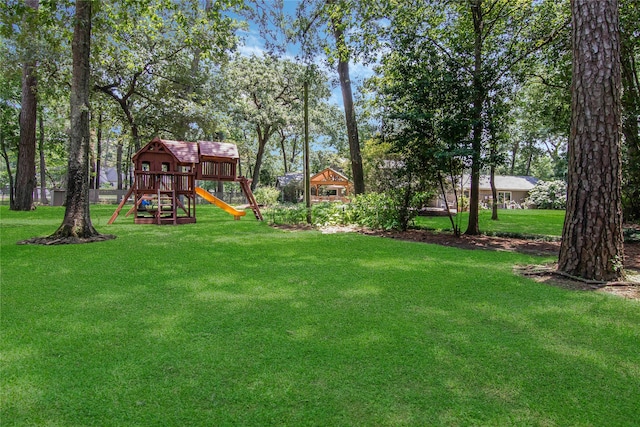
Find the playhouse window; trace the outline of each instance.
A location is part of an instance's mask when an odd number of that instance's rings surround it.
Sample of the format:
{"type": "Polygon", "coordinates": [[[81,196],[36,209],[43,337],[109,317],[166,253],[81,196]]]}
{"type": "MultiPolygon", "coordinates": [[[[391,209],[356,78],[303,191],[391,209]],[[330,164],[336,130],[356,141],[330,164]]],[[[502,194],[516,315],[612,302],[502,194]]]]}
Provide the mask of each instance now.
{"type": "Polygon", "coordinates": [[[142,162],[142,171],[150,171],[150,162],[142,162]]]}
{"type": "Polygon", "coordinates": [[[170,166],[169,163],[163,162],[161,166],[162,173],[163,172],[168,172],[170,170],[170,166]]]}

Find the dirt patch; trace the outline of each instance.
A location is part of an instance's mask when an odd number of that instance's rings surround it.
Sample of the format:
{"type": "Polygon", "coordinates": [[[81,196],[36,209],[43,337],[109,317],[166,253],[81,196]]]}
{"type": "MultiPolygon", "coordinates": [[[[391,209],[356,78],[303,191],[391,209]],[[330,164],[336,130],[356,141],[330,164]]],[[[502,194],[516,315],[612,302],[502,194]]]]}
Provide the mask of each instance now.
{"type": "MultiPolygon", "coordinates": [[[[465,249],[478,249],[515,252],[541,256],[557,257],[560,249],[560,242],[542,240],[488,236],[470,236],[464,235],[457,237],[450,233],[442,233],[424,230],[390,231],[365,229],[360,227],[346,226],[332,226],[320,229],[322,233],[357,232],[367,235],[403,240],[435,244],[465,249]]],[[[530,277],[539,282],[554,286],[575,290],[605,292],[614,294],[627,298],[640,300],[640,242],[625,243],[625,267],[627,274],[626,281],[618,282],[600,283],[580,281],[558,274],[554,265],[536,266],[515,266],[515,272],[530,277]]],[[[277,225],[276,228],[292,231],[310,230],[315,228],[308,225],[277,225]]]]}

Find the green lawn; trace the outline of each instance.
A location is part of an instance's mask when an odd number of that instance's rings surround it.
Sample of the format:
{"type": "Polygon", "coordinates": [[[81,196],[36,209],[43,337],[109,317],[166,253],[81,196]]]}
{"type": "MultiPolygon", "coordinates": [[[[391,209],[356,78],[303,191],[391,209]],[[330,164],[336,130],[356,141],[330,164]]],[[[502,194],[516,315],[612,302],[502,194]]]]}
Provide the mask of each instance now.
{"type": "MultiPolygon", "coordinates": [[[[563,222],[565,215],[565,211],[561,210],[499,210],[497,221],[491,220],[491,210],[481,210],[479,213],[479,226],[482,233],[499,233],[529,235],[554,236],[558,237],[562,235],[563,222]]],[[[448,217],[417,217],[415,220],[415,225],[421,227],[438,230],[451,230],[451,224],[448,217]]],[[[468,212],[461,212],[458,219],[462,232],[466,230],[468,222],[468,212]]]]}
{"type": "Polygon", "coordinates": [[[84,245],[42,247],[15,245],[16,241],[53,232],[61,222],[63,208],[39,208],[35,212],[14,213],[1,206],[1,289],[0,384],[2,425],[95,426],[265,426],[414,425],[621,426],[637,424],[640,389],[640,303],[605,294],[558,289],[513,275],[513,264],[543,263],[549,259],[504,252],[471,251],[348,233],[328,235],[315,231],[285,233],[246,217],[238,222],[213,206],[198,207],[198,224],[176,226],[136,225],[122,214],[114,225],[105,225],[114,206],[92,206],[94,225],[102,232],[118,235],[116,240],[84,245]]]}

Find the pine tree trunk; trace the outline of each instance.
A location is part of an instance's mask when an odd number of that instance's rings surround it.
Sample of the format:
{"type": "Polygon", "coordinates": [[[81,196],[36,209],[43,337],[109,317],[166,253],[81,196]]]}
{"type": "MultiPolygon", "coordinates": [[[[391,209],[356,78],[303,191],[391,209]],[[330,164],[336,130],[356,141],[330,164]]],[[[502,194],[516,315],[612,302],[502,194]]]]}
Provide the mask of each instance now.
{"type": "MultiPolygon", "coordinates": [[[[15,195],[10,209],[18,211],[24,211],[33,209],[33,194],[36,184],[36,165],[35,161],[36,151],[36,129],[37,107],[37,90],[36,61],[32,57],[24,62],[22,69],[22,85],[21,110],[19,119],[20,135],[15,181],[15,195]]],[[[27,0],[26,5],[31,8],[37,10],[39,5],[37,0],[27,0]]]]}
{"type": "Polygon", "coordinates": [[[572,13],[573,67],[571,128],[568,157],[568,190],[567,209],[559,258],[559,271],[590,280],[613,280],[622,276],[623,244],[621,202],[621,158],[620,147],[621,101],[621,83],[618,14],[617,0],[571,0],[572,13]]]}
{"type": "Polygon", "coordinates": [[[338,18],[334,18],[331,22],[338,53],[338,63],[337,67],[343,100],[343,104],[345,112],[345,119],[350,153],[350,157],[355,194],[363,194],[365,191],[363,166],[360,148],[359,137],[349,70],[348,55],[348,49],[346,45],[342,28],[342,24],[338,18]]]}

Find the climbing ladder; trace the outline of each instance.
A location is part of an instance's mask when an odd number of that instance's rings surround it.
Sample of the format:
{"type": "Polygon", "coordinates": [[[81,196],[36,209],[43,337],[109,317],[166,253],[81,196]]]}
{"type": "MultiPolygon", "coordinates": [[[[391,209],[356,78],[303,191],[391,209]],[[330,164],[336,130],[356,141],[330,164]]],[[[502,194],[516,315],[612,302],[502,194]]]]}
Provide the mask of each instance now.
{"type": "Polygon", "coordinates": [[[176,200],[175,191],[173,190],[160,190],[159,188],[157,195],[157,205],[156,218],[157,224],[177,224],[176,200]]]}
{"type": "Polygon", "coordinates": [[[250,180],[244,177],[240,177],[236,180],[241,184],[241,188],[244,193],[253,212],[256,219],[262,221],[263,217],[260,211],[259,207],[251,189],[250,184],[250,180]]]}

